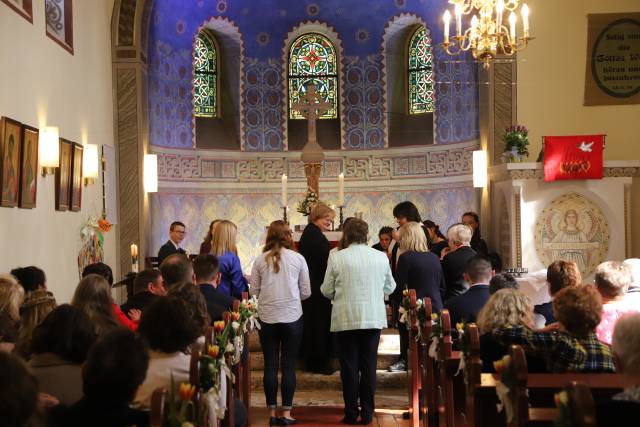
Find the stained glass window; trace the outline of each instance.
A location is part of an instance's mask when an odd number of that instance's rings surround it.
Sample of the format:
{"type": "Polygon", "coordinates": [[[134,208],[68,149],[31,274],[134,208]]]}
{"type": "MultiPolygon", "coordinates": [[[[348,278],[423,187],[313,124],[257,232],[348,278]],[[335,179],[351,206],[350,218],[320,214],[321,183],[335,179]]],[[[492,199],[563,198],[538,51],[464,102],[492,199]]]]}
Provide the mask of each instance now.
{"type": "Polygon", "coordinates": [[[296,39],[291,46],[289,54],[289,73],[288,77],[289,89],[289,119],[300,119],[304,118],[293,106],[300,101],[300,96],[304,94],[308,85],[315,84],[316,92],[322,97],[325,102],[329,102],[332,106],[318,118],[323,119],[336,119],[338,114],[338,90],[337,61],[335,49],[329,39],[322,35],[314,33],[307,33],[296,39]]]}
{"type": "Polygon", "coordinates": [[[195,45],[194,60],[194,78],[193,82],[194,88],[194,115],[198,117],[217,117],[217,68],[218,62],[216,46],[213,39],[203,31],[198,34],[195,45]]]}
{"type": "Polygon", "coordinates": [[[433,58],[431,48],[431,42],[429,31],[423,26],[417,28],[411,37],[409,45],[408,56],[408,88],[409,114],[420,114],[434,111],[433,58]]]}

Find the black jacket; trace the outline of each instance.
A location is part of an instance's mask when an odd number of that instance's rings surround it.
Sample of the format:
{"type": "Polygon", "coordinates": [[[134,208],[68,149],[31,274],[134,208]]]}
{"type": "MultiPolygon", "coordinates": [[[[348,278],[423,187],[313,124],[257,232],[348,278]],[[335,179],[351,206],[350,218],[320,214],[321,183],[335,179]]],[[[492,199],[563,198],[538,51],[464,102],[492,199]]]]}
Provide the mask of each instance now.
{"type": "Polygon", "coordinates": [[[396,280],[397,286],[393,293],[395,298],[400,298],[406,285],[408,289],[415,289],[417,298],[420,299],[427,297],[431,299],[433,313],[440,312],[443,306],[442,299],[445,289],[444,277],[439,258],[433,252],[421,252],[409,251],[401,254],[398,260],[396,271],[396,280]]]}
{"type": "Polygon", "coordinates": [[[305,227],[300,239],[299,246],[299,252],[305,259],[308,265],[312,294],[312,298],[324,298],[320,292],[320,287],[324,280],[330,250],[330,246],[329,242],[320,229],[315,224],[311,223],[305,227]]]}
{"type": "Polygon", "coordinates": [[[212,322],[224,319],[223,318],[223,313],[233,309],[234,298],[217,290],[215,287],[209,284],[200,284],[198,287],[206,302],[208,312],[212,322]]]}
{"type": "Polygon", "coordinates": [[[136,309],[142,311],[158,297],[158,296],[147,291],[143,291],[132,296],[120,307],[123,313],[128,316],[128,312],[132,309],[136,309]]]}
{"type": "Polygon", "coordinates": [[[464,293],[468,288],[468,284],[465,283],[464,278],[464,273],[466,264],[469,259],[476,255],[476,252],[471,248],[467,246],[462,246],[455,251],[446,255],[442,261],[442,266],[446,283],[445,300],[464,293]]]}
{"type": "Polygon", "coordinates": [[[477,284],[470,287],[468,291],[460,295],[454,297],[446,301],[444,305],[449,311],[450,313],[452,328],[456,323],[464,321],[468,323],[475,322],[479,312],[489,299],[489,284],[477,284]]]}
{"type": "Polygon", "coordinates": [[[488,249],[486,242],[475,233],[474,233],[471,240],[470,245],[473,250],[480,255],[487,256],[489,252],[488,249]]]}
{"type": "Polygon", "coordinates": [[[49,425],[55,427],[83,427],[87,426],[100,427],[126,427],[130,426],[145,427],[149,425],[149,412],[131,408],[128,404],[120,405],[114,405],[109,402],[89,402],[85,397],[67,409],[61,405],[53,408],[49,411],[48,417],[49,425]]]}
{"type": "Polygon", "coordinates": [[[158,253],[158,265],[160,265],[164,259],[170,255],[177,253],[186,254],[185,250],[181,248],[177,249],[171,240],[168,240],[160,249],[158,253]]]}

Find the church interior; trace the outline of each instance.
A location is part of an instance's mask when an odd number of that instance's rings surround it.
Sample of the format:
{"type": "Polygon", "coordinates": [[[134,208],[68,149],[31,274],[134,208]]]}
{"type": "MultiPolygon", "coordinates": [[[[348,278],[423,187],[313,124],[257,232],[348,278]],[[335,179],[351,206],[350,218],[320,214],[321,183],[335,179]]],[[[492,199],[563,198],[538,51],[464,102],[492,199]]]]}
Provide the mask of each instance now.
{"type": "MultiPolygon", "coordinates": [[[[640,331],[640,122],[640,4],[635,0],[181,0],[0,0],[0,189],[0,237],[5,246],[0,257],[0,401],[18,401],[0,408],[0,424],[15,426],[97,425],[183,426],[372,424],[376,426],[611,425],[635,425],[621,417],[640,414],[640,331]],[[75,400],[43,388],[35,347],[51,345],[66,326],[48,312],[71,324],[85,322],[96,332],[79,360],[68,380],[80,393],[75,400]],[[87,375],[108,369],[109,357],[96,354],[113,348],[142,349],[139,364],[150,366],[122,406],[93,403],[87,375]],[[229,303],[217,319],[206,293],[194,303],[157,304],[159,299],[188,300],[192,295],[165,276],[178,273],[188,267],[196,287],[200,272],[229,303]],[[137,399],[159,369],[156,351],[184,356],[185,389],[170,382],[163,394],[150,389],[140,412],[137,399]],[[179,342],[192,332],[170,323],[187,312],[189,327],[202,300],[211,321],[192,340],[170,351],[153,345],[154,340],[179,342]],[[87,268],[99,263],[109,269],[107,293],[86,303],[87,316],[58,309],[82,306],[82,288],[103,286],[87,268]],[[574,360],[558,368],[560,356],[536,372],[534,352],[552,354],[568,343],[574,360]],[[27,332],[25,314],[39,292],[53,304],[27,332]],[[482,304],[468,317],[455,299],[486,286],[482,304]],[[143,280],[146,294],[164,295],[149,304],[158,314],[128,305],[143,280]],[[586,307],[597,303],[597,320],[589,333],[572,331],[586,307]],[[518,326],[506,311],[519,301],[531,310],[526,326],[518,326]],[[491,293],[493,274],[507,276],[519,291],[491,293]],[[495,368],[480,355],[497,342],[505,343],[495,368]],[[326,353],[325,365],[313,369],[302,355],[304,351],[326,353]],[[282,406],[274,407],[270,380],[281,381],[282,406]],[[381,244],[385,235],[390,242],[366,258],[355,247],[381,244]],[[407,251],[433,255],[435,270],[416,258],[410,262],[407,251]],[[454,265],[453,258],[465,245],[474,254],[454,265]],[[107,333],[109,321],[131,334],[107,333]],[[425,235],[412,235],[408,224],[417,222],[425,235]],[[280,226],[288,233],[287,246],[276,238],[280,226]],[[595,334],[599,355],[584,341],[595,334]],[[236,271],[225,289],[224,268],[236,271]],[[565,278],[561,289],[554,289],[555,273],[565,278]],[[360,327],[340,329],[356,316],[360,327]],[[578,289],[567,286],[574,268],[578,289]],[[375,341],[372,362],[364,347],[375,341]],[[108,299],[106,314],[101,312],[99,297],[108,299]],[[163,323],[176,337],[156,331],[163,323]],[[424,289],[435,279],[435,295],[424,289]],[[492,274],[476,281],[484,267],[492,274]],[[599,333],[611,321],[606,339],[599,333]],[[349,377],[353,356],[355,379],[349,377]]],[[[109,388],[127,372],[102,378],[109,388]]]]}

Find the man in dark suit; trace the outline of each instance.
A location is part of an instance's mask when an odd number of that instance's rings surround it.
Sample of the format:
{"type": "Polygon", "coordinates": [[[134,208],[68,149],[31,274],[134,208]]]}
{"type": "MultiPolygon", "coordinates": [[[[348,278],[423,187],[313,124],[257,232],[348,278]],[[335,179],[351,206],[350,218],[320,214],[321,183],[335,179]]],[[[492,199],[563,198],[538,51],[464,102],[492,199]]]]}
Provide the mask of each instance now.
{"type": "Polygon", "coordinates": [[[475,212],[470,211],[463,214],[462,218],[462,222],[472,228],[473,233],[472,238],[470,244],[471,248],[479,254],[485,256],[489,253],[487,244],[482,238],[480,228],[479,215],[475,212]]]}
{"type": "Polygon", "coordinates": [[[194,271],[198,287],[206,302],[208,312],[212,322],[223,319],[223,313],[232,309],[234,300],[231,296],[218,291],[217,287],[220,280],[219,265],[218,259],[213,254],[201,254],[196,257],[193,263],[194,271]]]}
{"type": "Polygon", "coordinates": [[[477,255],[467,261],[464,272],[465,279],[470,285],[469,290],[464,293],[454,297],[445,302],[445,308],[450,311],[452,325],[464,321],[468,323],[476,321],[478,313],[486,303],[490,297],[489,288],[489,283],[494,273],[491,263],[485,256],[477,255]]]}
{"type": "Polygon", "coordinates": [[[135,276],[133,288],[133,295],[121,306],[121,310],[126,314],[132,309],[140,310],[142,312],[153,301],[160,296],[166,295],[162,276],[159,270],[155,269],[147,269],[140,272],[135,276]]]}
{"type": "Polygon", "coordinates": [[[468,285],[464,278],[465,266],[468,260],[477,254],[470,246],[470,242],[472,237],[472,229],[464,224],[459,223],[450,227],[447,233],[448,237],[449,247],[442,251],[443,255],[442,264],[445,280],[446,288],[444,297],[445,301],[453,297],[461,294],[467,291],[468,285]]]}
{"type": "Polygon", "coordinates": [[[178,221],[173,221],[170,226],[170,232],[169,234],[170,238],[160,249],[158,253],[158,265],[160,265],[164,259],[170,255],[177,253],[186,255],[186,251],[180,247],[180,244],[183,240],[185,236],[186,232],[186,228],[183,223],[178,221]]]}

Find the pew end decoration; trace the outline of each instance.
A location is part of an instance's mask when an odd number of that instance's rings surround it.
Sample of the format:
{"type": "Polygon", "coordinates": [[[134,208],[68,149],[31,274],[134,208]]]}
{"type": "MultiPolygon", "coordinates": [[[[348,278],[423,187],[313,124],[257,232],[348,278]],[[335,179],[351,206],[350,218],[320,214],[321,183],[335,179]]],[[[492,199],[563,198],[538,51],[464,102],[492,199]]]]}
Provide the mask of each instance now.
{"type": "Polygon", "coordinates": [[[82,272],[87,265],[99,262],[103,262],[104,258],[104,234],[111,230],[112,224],[103,217],[99,218],[95,216],[89,216],[82,226],[80,231],[81,243],[81,248],[78,255],[78,264],[79,276],[81,277],[82,272]]]}

